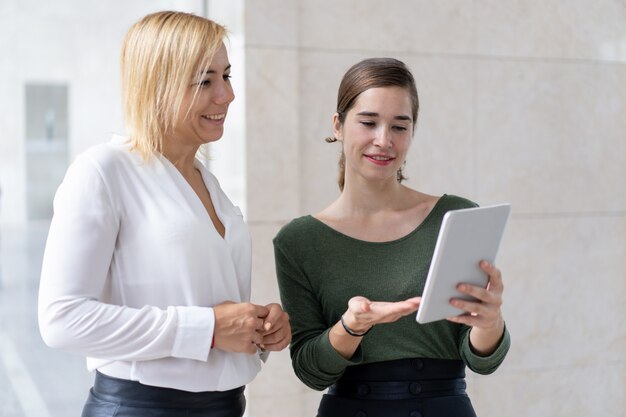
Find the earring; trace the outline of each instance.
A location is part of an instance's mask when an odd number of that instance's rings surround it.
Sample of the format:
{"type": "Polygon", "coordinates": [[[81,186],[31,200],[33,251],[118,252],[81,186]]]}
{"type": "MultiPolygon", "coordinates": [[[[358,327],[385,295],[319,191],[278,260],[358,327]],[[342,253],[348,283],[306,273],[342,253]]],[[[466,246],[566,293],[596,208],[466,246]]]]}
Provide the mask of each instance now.
{"type": "Polygon", "coordinates": [[[402,165],[397,171],[396,176],[398,182],[401,182],[406,179],[403,174],[403,170],[406,164],[406,160],[405,160],[402,165]]]}

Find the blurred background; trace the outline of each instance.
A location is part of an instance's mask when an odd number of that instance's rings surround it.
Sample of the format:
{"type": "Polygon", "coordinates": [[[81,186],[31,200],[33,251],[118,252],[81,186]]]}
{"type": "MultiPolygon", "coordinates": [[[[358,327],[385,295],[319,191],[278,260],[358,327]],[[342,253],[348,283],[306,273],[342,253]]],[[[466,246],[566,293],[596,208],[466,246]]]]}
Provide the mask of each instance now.
{"type": "MultiPolygon", "coordinates": [[[[391,56],[405,61],[415,74],[420,98],[420,118],[406,169],[409,185],[430,194],[460,194],[483,205],[510,201],[514,209],[498,259],[506,282],[504,314],[514,342],[504,365],[492,376],[468,376],[469,393],[480,417],[622,416],[626,407],[626,51],[626,0],[235,0],[134,0],[130,1],[60,0],[0,0],[0,223],[0,417],[62,417],[79,415],[93,376],[86,371],[83,358],[48,349],[40,339],[36,319],[36,301],[42,253],[52,211],[52,199],[68,165],[80,151],[124,132],[120,103],[118,65],[122,39],[127,29],[144,14],[170,8],[204,15],[229,26],[229,48],[236,99],[230,111],[224,138],[211,149],[209,164],[234,202],[243,208],[253,236],[253,302],[264,303],[278,300],[271,239],[292,218],[321,210],[338,195],[335,179],[339,147],[322,141],[330,133],[337,88],[344,72],[362,57],[391,56]]],[[[273,355],[257,379],[247,387],[249,417],[314,416],[321,393],[310,390],[294,377],[287,351],[273,355]]]]}

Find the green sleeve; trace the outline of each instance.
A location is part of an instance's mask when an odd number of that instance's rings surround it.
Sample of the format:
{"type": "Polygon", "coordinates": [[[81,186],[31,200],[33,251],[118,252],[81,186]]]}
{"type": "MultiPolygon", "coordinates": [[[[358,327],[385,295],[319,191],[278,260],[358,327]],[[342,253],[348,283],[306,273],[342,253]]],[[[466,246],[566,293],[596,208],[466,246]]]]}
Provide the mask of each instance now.
{"type": "Polygon", "coordinates": [[[295,373],[302,382],[313,389],[322,390],[331,385],[341,377],[347,366],[357,364],[362,361],[362,354],[359,347],[350,361],[346,360],[331,345],[329,339],[329,325],[321,313],[323,309],[307,277],[288,256],[275,238],[274,247],[276,270],[281,300],[284,310],[289,314],[292,333],[292,341],[290,347],[292,363],[295,373]]]}
{"type": "Polygon", "coordinates": [[[503,361],[510,347],[511,342],[510,335],[505,325],[505,327],[503,336],[496,350],[490,356],[480,356],[474,353],[470,346],[470,327],[464,326],[464,329],[460,339],[460,344],[459,348],[461,357],[469,369],[478,374],[487,375],[495,372],[503,361]]]}

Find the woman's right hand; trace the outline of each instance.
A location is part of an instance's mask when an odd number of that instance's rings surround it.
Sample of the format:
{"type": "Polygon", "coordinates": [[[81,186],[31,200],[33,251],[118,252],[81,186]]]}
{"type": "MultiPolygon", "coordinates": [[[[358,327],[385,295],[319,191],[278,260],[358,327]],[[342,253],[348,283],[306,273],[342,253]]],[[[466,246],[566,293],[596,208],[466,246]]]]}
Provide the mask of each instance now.
{"type": "Polygon", "coordinates": [[[359,334],[363,334],[377,324],[396,322],[400,318],[416,311],[420,305],[421,297],[416,297],[397,302],[387,302],[373,301],[361,296],[355,296],[349,300],[347,310],[343,316],[343,326],[340,321],[332,327],[329,336],[330,343],[337,352],[342,356],[347,359],[351,358],[361,342],[363,338],[359,336],[350,335],[344,327],[344,325],[354,333],[359,334]]]}
{"type": "Polygon", "coordinates": [[[361,296],[355,296],[348,301],[348,308],[343,317],[345,325],[351,330],[356,333],[363,333],[367,331],[374,325],[379,324],[395,322],[400,318],[416,311],[420,305],[421,297],[416,297],[397,302],[385,302],[373,301],[361,296]]]}
{"type": "Polygon", "coordinates": [[[257,346],[263,342],[263,335],[262,337],[264,318],[270,313],[268,308],[250,303],[235,303],[231,301],[227,301],[213,307],[215,316],[214,341],[214,347],[226,351],[253,354],[257,353],[257,346]]]}

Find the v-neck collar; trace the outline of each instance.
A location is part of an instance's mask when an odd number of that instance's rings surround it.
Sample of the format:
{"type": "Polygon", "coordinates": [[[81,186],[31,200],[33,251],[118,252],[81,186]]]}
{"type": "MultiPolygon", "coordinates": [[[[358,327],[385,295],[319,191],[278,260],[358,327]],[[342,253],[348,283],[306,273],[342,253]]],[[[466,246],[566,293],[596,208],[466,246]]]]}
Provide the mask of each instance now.
{"type": "Polygon", "coordinates": [[[186,197],[194,212],[203,220],[208,221],[212,229],[221,240],[226,241],[229,235],[229,229],[228,220],[214,183],[208,176],[206,168],[198,159],[194,159],[194,167],[199,170],[205,187],[209,195],[217,217],[224,226],[225,232],[223,237],[218,232],[206,208],[197,194],[189,183],[182,174],[170,160],[160,153],[155,153],[158,159],[169,173],[170,178],[174,181],[179,189],[186,197]]]}

